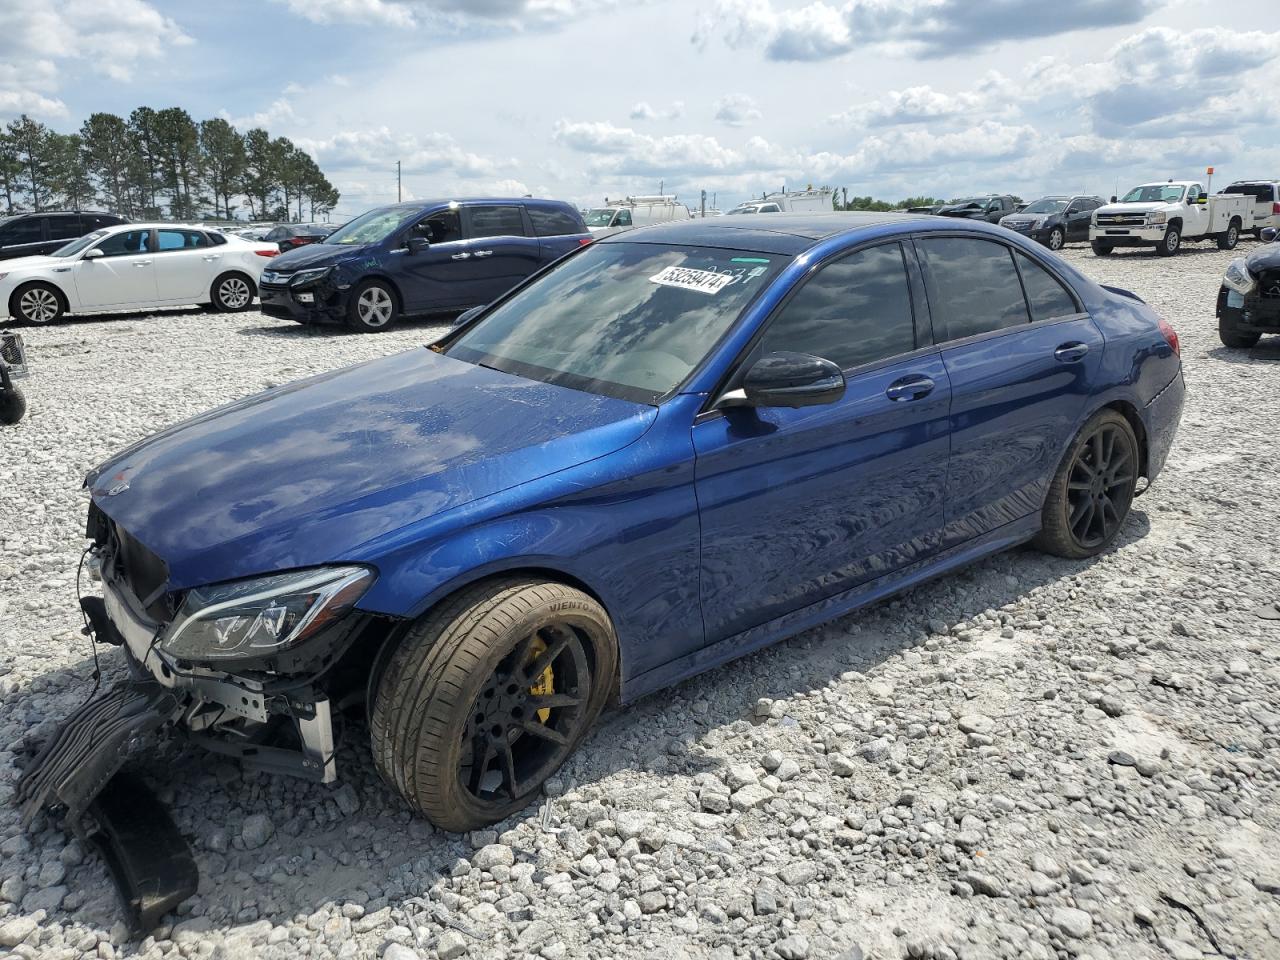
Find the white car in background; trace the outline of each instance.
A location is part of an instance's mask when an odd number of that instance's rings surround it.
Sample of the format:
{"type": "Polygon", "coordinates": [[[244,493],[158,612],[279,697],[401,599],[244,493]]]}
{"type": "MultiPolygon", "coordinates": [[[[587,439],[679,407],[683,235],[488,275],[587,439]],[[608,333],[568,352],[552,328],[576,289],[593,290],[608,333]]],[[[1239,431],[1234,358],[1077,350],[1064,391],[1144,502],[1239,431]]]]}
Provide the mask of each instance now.
{"type": "Polygon", "coordinates": [[[77,239],[46,256],[34,256],[0,262],[0,314],[31,325],[48,324],[66,313],[145,309],[207,303],[222,311],[246,310],[253,302],[262,270],[279,249],[273,243],[247,241],[209,228],[167,223],[139,224],[134,223],[102,228],[77,239]]]}

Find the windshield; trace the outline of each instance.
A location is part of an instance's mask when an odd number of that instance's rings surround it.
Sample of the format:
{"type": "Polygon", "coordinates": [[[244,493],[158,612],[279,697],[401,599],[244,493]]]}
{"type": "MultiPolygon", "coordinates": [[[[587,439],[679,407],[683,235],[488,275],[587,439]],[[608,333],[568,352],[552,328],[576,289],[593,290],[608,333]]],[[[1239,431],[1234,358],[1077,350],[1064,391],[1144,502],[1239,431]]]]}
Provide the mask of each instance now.
{"type": "Polygon", "coordinates": [[[1038,200],[1025,207],[1021,212],[1027,214],[1054,214],[1063,211],[1066,207],[1068,201],[1064,198],[1051,198],[1047,197],[1038,200]]]}
{"type": "Polygon", "coordinates": [[[492,311],[445,350],[448,355],[527,378],[649,404],[674,390],[699,364],[743,310],[766,286],[791,257],[732,250],[643,243],[602,243],[587,247],[492,311]]]}
{"type": "Polygon", "coordinates": [[[403,222],[408,218],[409,213],[405,208],[397,207],[375,209],[354,219],[330,235],[323,242],[327,244],[360,245],[376,243],[385,239],[403,222]]]}
{"type": "Polygon", "coordinates": [[[76,255],[102,238],[107,235],[105,231],[98,231],[86,235],[72,241],[50,254],[54,257],[64,258],[76,255]]]}
{"type": "Polygon", "coordinates": [[[609,226],[614,215],[615,211],[610,208],[596,208],[590,210],[585,217],[585,222],[588,227],[605,227],[609,226]]]}
{"type": "Polygon", "coordinates": [[[1156,184],[1136,187],[1125,195],[1120,202],[1176,202],[1182,199],[1184,187],[1167,184],[1156,184]]]}
{"type": "Polygon", "coordinates": [[[743,206],[741,207],[736,207],[730,210],[727,215],[754,214],[758,212],[757,206],[743,206]]]}

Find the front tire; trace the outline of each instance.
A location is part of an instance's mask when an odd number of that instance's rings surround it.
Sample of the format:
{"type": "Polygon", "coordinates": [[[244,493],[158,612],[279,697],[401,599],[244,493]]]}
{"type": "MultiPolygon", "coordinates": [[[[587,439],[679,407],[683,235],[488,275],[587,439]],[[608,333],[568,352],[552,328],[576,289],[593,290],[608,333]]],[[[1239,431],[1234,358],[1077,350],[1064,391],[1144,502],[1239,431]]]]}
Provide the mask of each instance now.
{"type": "Polygon", "coordinates": [[[1096,256],[1108,256],[1112,253],[1114,248],[1111,244],[1095,240],[1091,242],[1091,249],[1096,256]]]}
{"type": "Polygon", "coordinates": [[[1239,240],[1240,224],[1238,220],[1233,219],[1230,223],[1227,231],[1217,238],[1217,245],[1219,250],[1233,250],[1237,245],[1239,240]]]}
{"type": "Polygon", "coordinates": [[[18,423],[23,417],[27,409],[26,400],[21,390],[14,385],[7,389],[0,389],[0,424],[10,425],[18,423]]]}
{"type": "Polygon", "coordinates": [[[1261,336],[1259,332],[1238,330],[1237,320],[1240,310],[1227,307],[1221,302],[1226,298],[1220,297],[1218,324],[1219,338],[1223,345],[1229,348],[1240,349],[1250,348],[1257,344],[1261,336]]]}
{"type": "Polygon", "coordinates": [[[382,280],[369,280],[357,286],[351,293],[347,310],[347,326],[358,332],[375,332],[389,328],[397,321],[399,313],[399,303],[395,291],[382,280]]]}
{"type": "Polygon", "coordinates": [[[605,610],[586,593],[562,584],[523,578],[506,578],[476,583],[426,615],[401,641],[378,680],[370,721],[374,761],[384,779],[414,808],[444,830],[462,832],[498,822],[525,807],[583,739],[605,705],[617,664],[617,638],[605,610]]]}
{"type": "Polygon", "coordinates": [[[1156,249],[1157,254],[1161,256],[1173,256],[1179,252],[1181,245],[1181,237],[1180,228],[1175,225],[1171,225],[1167,230],[1163,239],[1157,244],[1156,249]]]}
{"type": "Polygon", "coordinates": [[[249,309],[256,294],[255,285],[249,277],[239,273],[227,273],[216,278],[211,288],[211,304],[218,312],[239,312],[249,309]]]}
{"type": "Polygon", "coordinates": [[[1042,529],[1033,542],[1039,549],[1058,556],[1075,559],[1095,556],[1107,548],[1121,530],[1131,507],[1139,469],[1139,451],[1134,431],[1126,419],[1114,410],[1104,409],[1090,419],[1074,439],[1053,478],[1042,512],[1042,529]]]}
{"type": "Polygon", "coordinates": [[[33,282],[18,288],[10,299],[10,315],[24,323],[33,326],[46,325],[59,319],[65,311],[63,300],[60,292],[50,284],[39,282],[33,282]]]}
{"type": "Polygon", "coordinates": [[[1065,234],[1062,228],[1058,227],[1054,227],[1051,231],[1047,239],[1047,245],[1049,249],[1056,252],[1061,250],[1065,244],[1065,234]]]}

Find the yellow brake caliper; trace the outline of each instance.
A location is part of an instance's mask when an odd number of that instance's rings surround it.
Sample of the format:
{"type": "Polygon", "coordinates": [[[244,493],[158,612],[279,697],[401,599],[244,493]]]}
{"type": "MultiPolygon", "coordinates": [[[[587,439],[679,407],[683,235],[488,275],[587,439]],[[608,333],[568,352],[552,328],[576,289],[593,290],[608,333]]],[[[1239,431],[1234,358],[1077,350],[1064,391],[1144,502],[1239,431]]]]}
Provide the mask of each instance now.
{"type": "MultiPolygon", "coordinates": [[[[537,683],[530,687],[530,693],[536,696],[551,695],[554,691],[554,676],[552,667],[549,663],[539,678],[537,683]]],[[[535,659],[547,649],[545,642],[539,637],[535,636],[531,652],[531,659],[535,659]]],[[[537,711],[537,715],[541,723],[546,724],[550,715],[550,708],[542,708],[537,711]]]]}

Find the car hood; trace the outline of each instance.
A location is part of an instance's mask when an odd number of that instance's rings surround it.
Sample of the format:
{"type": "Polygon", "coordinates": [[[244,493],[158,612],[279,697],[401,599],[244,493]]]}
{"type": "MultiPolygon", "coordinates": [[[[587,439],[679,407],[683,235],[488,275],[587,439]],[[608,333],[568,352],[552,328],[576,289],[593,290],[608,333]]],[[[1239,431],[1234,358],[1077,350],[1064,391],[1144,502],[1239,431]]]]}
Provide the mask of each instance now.
{"type": "Polygon", "coordinates": [[[981,216],[984,211],[982,207],[974,205],[967,204],[965,205],[950,205],[941,207],[937,212],[938,215],[947,216],[968,217],[981,216]]]}
{"type": "Polygon", "coordinates": [[[36,255],[0,261],[0,273],[11,273],[18,270],[37,270],[53,266],[69,266],[74,260],[63,258],[58,258],[45,255],[36,255]]]}
{"type": "Polygon", "coordinates": [[[375,555],[358,549],[389,533],[498,492],[615,451],[640,437],[656,416],[656,408],[520,378],[419,349],[283,386],[217,409],[148,438],[103,463],[85,480],[98,507],[167,565],[169,590],[278,570],[375,555]]]}
{"type": "Polygon", "coordinates": [[[366,255],[372,245],[348,245],[311,242],[284,252],[270,259],[270,269],[274,271],[286,271],[291,272],[307,268],[334,265],[366,255]]]}
{"type": "Polygon", "coordinates": [[[1266,270],[1272,270],[1280,267],[1280,241],[1274,241],[1255,248],[1245,259],[1246,267],[1255,276],[1266,270]]]}

